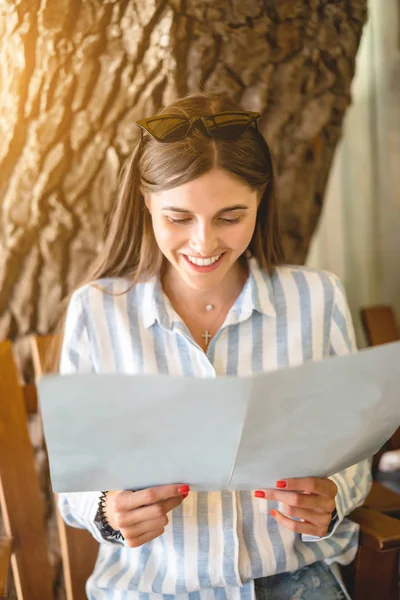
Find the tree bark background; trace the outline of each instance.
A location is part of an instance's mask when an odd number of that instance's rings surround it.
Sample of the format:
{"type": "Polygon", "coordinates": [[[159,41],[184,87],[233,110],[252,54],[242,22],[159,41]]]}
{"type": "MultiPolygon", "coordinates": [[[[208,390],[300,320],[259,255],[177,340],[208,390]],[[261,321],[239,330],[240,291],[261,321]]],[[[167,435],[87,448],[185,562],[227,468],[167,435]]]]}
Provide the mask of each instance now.
{"type": "Polygon", "coordinates": [[[47,333],[60,301],[80,279],[89,263],[101,246],[104,220],[111,204],[119,170],[138,135],[134,121],[177,97],[200,90],[228,92],[246,108],[262,112],[261,126],[275,157],[287,261],[295,263],[303,262],[322,207],[323,195],[344,112],[350,101],[350,85],[354,70],[356,53],[366,15],[366,0],[114,0],[4,0],[0,5],[0,45],[2,57],[0,99],[0,338],[17,338],[33,332],[47,333]]]}

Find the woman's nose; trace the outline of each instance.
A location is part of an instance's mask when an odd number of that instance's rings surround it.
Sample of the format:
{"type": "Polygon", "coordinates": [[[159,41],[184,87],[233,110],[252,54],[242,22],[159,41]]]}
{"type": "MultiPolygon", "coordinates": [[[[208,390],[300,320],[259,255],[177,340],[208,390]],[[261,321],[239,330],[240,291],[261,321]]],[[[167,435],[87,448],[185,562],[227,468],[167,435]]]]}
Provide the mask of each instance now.
{"type": "Polygon", "coordinates": [[[203,256],[209,256],[218,246],[217,237],[211,227],[202,226],[197,228],[193,233],[189,242],[189,246],[199,254],[203,256]]]}

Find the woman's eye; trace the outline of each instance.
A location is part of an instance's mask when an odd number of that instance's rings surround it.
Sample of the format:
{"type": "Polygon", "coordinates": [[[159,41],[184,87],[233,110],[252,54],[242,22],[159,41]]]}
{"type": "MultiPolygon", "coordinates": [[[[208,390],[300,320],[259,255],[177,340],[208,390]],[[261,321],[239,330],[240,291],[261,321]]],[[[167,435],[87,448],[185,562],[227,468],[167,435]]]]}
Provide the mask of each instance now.
{"type": "Polygon", "coordinates": [[[179,219],[175,219],[171,217],[167,217],[167,218],[170,223],[177,224],[181,224],[179,225],[185,224],[189,222],[190,222],[190,218],[179,219]]]}
{"type": "MultiPolygon", "coordinates": [[[[168,223],[169,222],[173,224],[182,225],[184,225],[190,223],[192,219],[189,217],[179,219],[167,216],[168,223]]],[[[226,225],[224,224],[229,225],[238,223],[242,220],[242,216],[234,218],[228,218],[220,217],[219,220],[220,223],[226,225]]]]}
{"type": "Polygon", "coordinates": [[[221,217],[220,220],[222,223],[227,224],[234,224],[238,223],[242,220],[242,216],[232,219],[224,218],[221,217]]]}

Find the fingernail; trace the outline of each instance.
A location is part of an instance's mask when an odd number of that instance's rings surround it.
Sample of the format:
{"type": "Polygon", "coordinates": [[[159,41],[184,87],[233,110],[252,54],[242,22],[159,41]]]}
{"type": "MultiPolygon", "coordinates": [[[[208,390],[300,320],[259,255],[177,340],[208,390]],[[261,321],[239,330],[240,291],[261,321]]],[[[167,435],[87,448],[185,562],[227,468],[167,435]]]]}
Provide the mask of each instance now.
{"type": "Polygon", "coordinates": [[[187,492],[183,494],[182,495],[183,499],[184,499],[188,496],[188,492],[187,492]]]}
{"type": "Polygon", "coordinates": [[[183,485],[178,488],[178,493],[180,494],[184,494],[189,492],[190,491],[190,487],[187,485],[183,485]]]}
{"type": "Polygon", "coordinates": [[[287,484],[286,482],[282,480],[278,480],[276,483],[276,487],[279,488],[284,488],[288,485],[287,484]]]}
{"type": "Polygon", "coordinates": [[[265,492],[261,491],[262,490],[258,490],[254,492],[254,496],[258,498],[265,498],[265,492]]]}
{"type": "Polygon", "coordinates": [[[275,518],[276,516],[276,512],[275,510],[271,510],[269,511],[271,516],[275,518]]]}

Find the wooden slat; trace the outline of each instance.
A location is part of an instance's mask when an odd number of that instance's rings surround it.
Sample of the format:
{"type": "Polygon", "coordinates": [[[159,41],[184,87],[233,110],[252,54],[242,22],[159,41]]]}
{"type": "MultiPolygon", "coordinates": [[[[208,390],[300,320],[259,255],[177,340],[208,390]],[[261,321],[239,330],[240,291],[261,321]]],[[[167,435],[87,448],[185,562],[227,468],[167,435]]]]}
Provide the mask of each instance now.
{"type": "Polygon", "coordinates": [[[370,346],[374,346],[397,341],[399,338],[395,316],[391,306],[375,306],[362,309],[361,312],[361,316],[365,331],[368,343],[370,346]]]}
{"type": "Polygon", "coordinates": [[[11,558],[12,540],[8,537],[0,537],[0,599],[7,598],[8,589],[9,574],[11,566],[11,558]]]}
{"type": "MultiPolygon", "coordinates": [[[[99,548],[99,544],[87,530],[69,527],[57,512],[57,519],[62,559],[67,600],[86,600],[85,585],[88,578],[93,571],[99,548]]],[[[32,337],[31,348],[35,374],[37,378],[54,370],[53,354],[57,351],[57,340],[52,336],[32,337]]]]}
{"type": "Polygon", "coordinates": [[[11,342],[0,342],[0,505],[7,536],[14,540],[12,561],[14,580],[21,597],[31,600],[53,600],[52,583],[52,572],[49,561],[44,518],[44,508],[35,467],[33,450],[27,428],[27,416],[23,394],[13,357],[11,342]]]}
{"type": "Polygon", "coordinates": [[[373,550],[380,552],[389,550],[400,549],[400,521],[389,516],[363,506],[356,509],[349,515],[349,518],[360,525],[360,541],[362,546],[367,546],[373,550]]]}
{"type": "Polygon", "coordinates": [[[49,335],[45,336],[33,336],[31,342],[31,352],[35,375],[37,378],[44,374],[55,372],[57,361],[54,357],[58,352],[61,341],[59,336],[54,336],[49,335]]]}
{"type": "MultiPolygon", "coordinates": [[[[368,343],[371,347],[399,340],[399,333],[394,312],[391,306],[374,306],[361,309],[361,317],[368,343]]],[[[383,451],[400,449],[400,426],[392,437],[375,456],[373,463],[374,469],[378,467],[379,461],[383,451]]]]}
{"type": "Polygon", "coordinates": [[[34,384],[28,384],[23,386],[23,392],[25,403],[26,410],[29,415],[36,414],[38,410],[38,403],[36,387],[34,384]]]}
{"type": "Polygon", "coordinates": [[[99,545],[89,532],[83,529],[79,529],[70,527],[64,522],[58,511],[57,514],[57,521],[60,539],[61,556],[62,556],[66,596],[67,600],[87,600],[85,589],[86,582],[93,571],[98,552],[99,545]]]}
{"type": "Polygon", "coordinates": [[[372,509],[391,515],[400,514],[400,494],[397,493],[378,482],[374,481],[372,485],[371,490],[364,503],[364,505],[372,509]]]}

